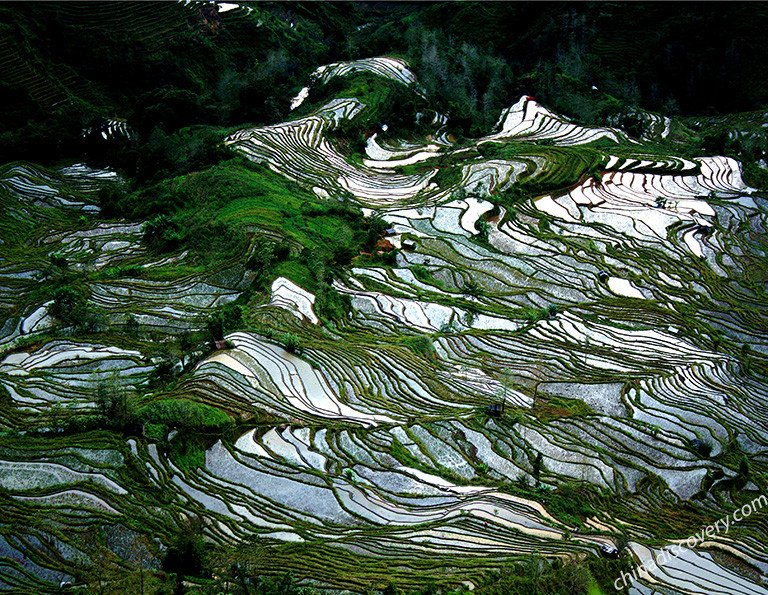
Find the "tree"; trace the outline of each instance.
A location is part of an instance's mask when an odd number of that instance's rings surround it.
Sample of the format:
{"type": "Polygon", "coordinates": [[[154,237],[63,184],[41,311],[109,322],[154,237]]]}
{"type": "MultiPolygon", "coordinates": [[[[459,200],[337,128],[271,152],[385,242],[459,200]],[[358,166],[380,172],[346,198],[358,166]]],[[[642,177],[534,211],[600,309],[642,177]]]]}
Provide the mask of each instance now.
{"type": "Polygon", "coordinates": [[[70,266],[65,256],[60,252],[55,252],[50,255],[51,264],[55,267],[59,269],[66,269],[70,266]]]}
{"type": "Polygon", "coordinates": [[[128,554],[128,560],[137,565],[139,569],[139,594],[144,595],[145,591],[145,568],[149,566],[155,559],[151,552],[151,542],[149,538],[143,534],[134,538],[131,543],[128,554]]]}
{"type": "Polygon", "coordinates": [[[488,222],[482,219],[479,219],[476,224],[476,228],[478,229],[479,235],[482,241],[487,242],[489,238],[490,226],[488,222]]]}
{"type": "Polygon", "coordinates": [[[55,290],[53,296],[53,303],[49,309],[49,313],[53,316],[65,322],[71,322],[77,310],[82,307],[84,301],[84,297],[81,293],[70,287],[62,287],[55,290]]]}
{"type": "Polygon", "coordinates": [[[108,382],[101,382],[97,385],[95,405],[106,426],[122,431],[126,430],[137,421],[137,408],[134,395],[117,384],[115,377],[108,382]]]}
{"type": "Polygon", "coordinates": [[[169,215],[161,214],[154,217],[145,223],[143,230],[144,232],[143,239],[150,247],[162,252],[168,251],[177,247],[180,242],[184,239],[184,235],[174,220],[169,215]]]}
{"type": "Polygon", "coordinates": [[[470,296],[477,297],[482,294],[482,289],[478,283],[471,279],[464,284],[464,293],[470,296]]]}
{"type": "Polygon", "coordinates": [[[136,337],[139,333],[140,328],[139,324],[137,320],[134,315],[129,315],[126,319],[125,328],[126,334],[132,337],[136,337]]]}
{"type": "Polygon", "coordinates": [[[745,455],[742,455],[739,460],[739,476],[747,481],[751,476],[751,468],[749,460],[745,455]]]}
{"type": "Polygon", "coordinates": [[[277,244],[269,240],[265,240],[260,238],[255,241],[251,251],[251,254],[246,264],[247,268],[255,272],[260,276],[265,276],[271,268],[274,263],[277,259],[277,244]]]}
{"type": "Polygon", "coordinates": [[[299,354],[302,352],[301,342],[299,337],[295,334],[290,332],[285,332],[279,336],[279,341],[282,346],[288,351],[292,353],[299,354]]]}
{"type": "Polygon", "coordinates": [[[226,304],[213,312],[208,319],[208,329],[214,342],[223,340],[225,334],[237,328],[242,322],[242,317],[243,311],[241,306],[236,304],[226,304]]]}
{"type": "Polygon", "coordinates": [[[372,251],[380,237],[389,226],[389,224],[382,218],[378,215],[373,215],[367,219],[367,235],[364,248],[365,247],[366,251],[372,251]]]}
{"type": "Polygon", "coordinates": [[[64,323],[75,327],[82,330],[94,330],[98,325],[100,321],[96,313],[88,307],[86,296],[81,290],[68,286],[64,286],[56,289],[53,294],[53,302],[50,306],[48,311],[50,315],[64,323]]]}
{"type": "Polygon", "coordinates": [[[402,340],[405,345],[415,353],[425,357],[434,359],[436,356],[436,352],[431,336],[424,334],[407,337],[402,340]]]}
{"type": "Polygon", "coordinates": [[[543,455],[539,452],[535,458],[532,467],[532,474],[538,485],[540,482],[540,476],[543,469],[543,455]]]}
{"type": "Polygon", "coordinates": [[[203,535],[203,519],[197,516],[192,516],[181,521],[179,531],[174,541],[168,549],[163,564],[164,570],[175,573],[177,577],[177,589],[182,588],[184,576],[200,576],[203,570],[203,559],[205,548],[205,543],[203,535]]]}
{"type": "Polygon", "coordinates": [[[121,214],[126,207],[127,199],[129,193],[128,188],[125,184],[119,183],[109,183],[100,187],[96,194],[97,200],[104,216],[113,216],[121,214]]]}

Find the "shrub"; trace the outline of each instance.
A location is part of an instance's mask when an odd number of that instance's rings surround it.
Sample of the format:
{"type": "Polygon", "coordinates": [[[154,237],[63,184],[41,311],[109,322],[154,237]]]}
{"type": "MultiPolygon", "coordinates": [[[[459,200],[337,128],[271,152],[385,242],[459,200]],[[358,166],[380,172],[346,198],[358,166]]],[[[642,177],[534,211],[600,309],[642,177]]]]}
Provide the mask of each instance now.
{"type": "Polygon", "coordinates": [[[473,280],[468,280],[464,285],[464,294],[472,296],[477,297],[482,294],[482,290],[478,283],[473,280]]]}
{"type": "Polygon", "coordinates": [[[125,331],[128,336],[134,337],[138,336],[140,330],[140,326],[137,320],[134,315],[130,315],[126,317],[125,327],[125,331]]]}
{"type": "Polygon", "coordinates": [[[127,186],[120,183],[110,183],[104,185],[98,189],[96,196],[98,203],[103,215],[109,217],[122,215],[127,206],[130,201],[130,194],[127,186]]]}
{"type": "Polygon", "coordinates": [[[279,343],[283,346],[283,348],[292,353],[300,354],[302,350],[300,338],[296,334],[288,332],[285,332],[280,335],[278,339],[279,343]]]}
{"type": "Polygon", "coordinates": [[[242,323],[242,318],[243,310],[241,306],[236,304],[227,304],[220,307],[209,316],[208,321],[208,329],[214,341],[219,341],[223,339],[224,335],[231,331],[236,330],[242,323]]]}
{"type": "Polygon", "coordinates": [[[415,264],[410,267],[410,269],[413,274],[415,278],[424,283],[432,283],[434,280],[431,273],[427,267],[423,265],[419,264],[415,264]]]}
{"type": "Polygon", "coordinates": [[[181,433],[199,432],[206,433],[220,434],[232,426],[232,419],[223,411],[211,406],[186,399],[162,399],[151,403],[142,408],[138,413],[138,419],[145,424],[161,424],[165,426],[177,428],[181,433]]]}
{"type": "Polygon", "coordinates": [[[702,457],[707,458],[710,456],[713,449],[713,445],[711,441],[707,440],[702,440],[698,438],[690,439],[689,446],[702,457]]]}
{"type": "Polygon", "coordinates": [[[434,358],[436,354],[432,339],[429,335],[417,335],[404,338],[402,341],[405,346],[415,353],[430,358],[434,358]]]}
{"type": "Polygon", "coordinates": [[[364,246],[367,251],[372,252],[378,240],[389,225],[384,219],[377,215],[373,215],[367,219],[367,223],[366,238],[364,246]]]}
{"type": "Polygon", "coordinates": [[[144,426],[144,435],[148,440],[157,441],[164,439],[167,432],[167,428],[164,424],[158,423],[145,423],[144,426]]]}
{"type": "Polygon", "coordinates": [[[205,447],[201,444],[202,440],[188,434],[181,434],[174,437],[170,442],[168,446],[168,455],[171,460],[176,466],[185,471],[191,471],[205,466],[205,447]]]}
{"type": "Polygon", "coordinates": [[[184,237],[176,223],[171,217],[165,214],[161,214],[154,217],[145,223],[143,230],[144,232],[143,239],[150,247],[159,251],[163,252],[175,249],[184,237]]]}
{"type": "Polygon", "coordinates": [[[532,465],[532,476],[536,479],[537,485],[540,480],[541,471],[542,471],[544,467],[543,462],[543,458],[542,453],[537,453],[537,454],[532,465]]]}
{"type": "Polygon", "coordinates": [[[739,460],[739,476],[745,480],[751,478],[751,468],[749,460],[746,456],[742,455],[739,460]]]}
{"type": "Polygon", "coordinates": [[[569,595],[587,593],[591,578],[590,571],[586,563],[571,561],[564,562],[557,560],[551,562],[534,555],[529,558],[504,569],[496,576],[496,580],[486,586],[483,592],[492,595],[505,595],[513,593],[560,595],[569,595]]]}
{"type": "Polygon", "coordinates": [[[315,310],[319,317],[329,320],[339,320],[345,318],[351,307],[351,299],[348,295],[339,293],[333,286],[327,283],[322,283],[316,294],[315,310]]]}
{"type": "Polygon", "coordinates": [[[135,396],[122,387],[118,386],[113,382],[109,383],[100,383],[97,387],[95,402],[97,410],[106,426],[120,431],[124,431],[137,422],[137,409],[135,396]]]}
{"type": "Polygon", "coordinates": [[[64,286],[56,289],[53,294],[53,302],[49,308],[50,315],[69,325],[73,325],[77,326],[82,325],[86,322],[87,314],[87,303],[85,294],[77,289],[68,286],[64,286]]]}
{"type": "Polygon", "coordinates": [[[109,279],[116,279],[126,277],[138,278],[143,276],[144,272],[144,268],[139,265],[126,265],[124,266],[110,267],[103,270],[104,276],[109,279]]]}
{"type": "Polygon", "coordinates": [[[490,230],[490,226],[488,222],[482,219],[479,219],[476,224],[476,226],[479,232],[479,235],[482,241],[487,242],[489,237],[490,230]]]}
{"type": "Polygon", "coordinates": [[[68,268],[68,262],[65,256],[59,252],[55,252],[50,255],[51,264],[56,267],[61,268],[59,269],[64,269],[68,268]]]}
{"type": "Polygon", "coordinates": [[[200,575],[203,566],[202,561],[205,545],[203,534],[203,524],[201,519],[194,517],[186,522],[186,526],[182,527],[172,545],[168,548],[162,567],[167,571],[176,573],[181,576],[188,575],[200,575]]]}
{"type": "Polygon", "coordinates": [[[276,262],[283,260],[289,255],[289,247],[284,243],[279,244],[273,241],[260,238],[255,241],[249,258],[246,265],[248,269],[253,271],[262,276],[266,276],[276,262]]]}

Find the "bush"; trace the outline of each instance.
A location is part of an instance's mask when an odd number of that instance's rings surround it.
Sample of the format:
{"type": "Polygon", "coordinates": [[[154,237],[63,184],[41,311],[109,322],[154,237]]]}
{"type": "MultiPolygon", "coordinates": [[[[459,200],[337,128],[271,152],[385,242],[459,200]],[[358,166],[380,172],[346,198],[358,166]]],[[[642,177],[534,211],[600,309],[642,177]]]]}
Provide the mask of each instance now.
{"type": "Polygon", "coordinates": [[[97,388],[95,403],[98,412],[102,419],[105,426],[121,431],[127,430],[137,422],[137,409],[135,396],[122,387],[118,386],[114,383],[100,383],[97,388]]]}
{"type": "Polygon", "coordinates": [[[201,519],[193,517],[184,524],[173,543],[168,549],[163,564],[164,570],[178,574],[180,578],[186,575],[200,576],[203,566],[203,556],[205,549],[205,542],[203,536],[203,524],[201,519]]]}
{"type": "Polygon", "coordinates": [[[143,239],[150,247],[161,252],[165,252],[177,248],[183,238],[183,235],[175,221],[168,215],[162,214],[154,217],[145,223],[143,229],[144,232],[143,239]]]}
{"type": "Polygon", "coordinates": [[[65,286],[56,289],[53,294],[53,302],[49,308],[49,314],[63,322],[70,325],[77,325],[82,323],[87,310],[87,304],[86,297],[81,291],[71,287],[65,286]]]}
{"type": "Polygon", "coordinates": [[[459,126],[465,134],[476,136],[487,133],[493,126],[501,109],[506,107],[512,86],[511,71],[506,62],[482,47],[468,43],[461,43],[439,30],[431,30],[413,25],[406,34],[411,62],[430,98],[437,103],[437,110],[450,116],[453,124],[459,126]]]}
{"type": "Polygon", "coordinates": [[[157,179],[182,175],[214,165],[227,157],[227,149],[221,144],[224,134],[223,130],[209,126],[192,126],[178,131],[170,135],[165,134],[161,127],[155,127],[147,137],[147,141],[139,147],[137,163],[137,177],[142,180],[157,179]]]}
{"type": "Polygon", "coordinates": [[[538,483],[540,480],[541,471],[544,469],[543,458],[542,453],[537,453],[537,454],[532,465],[532,474],[538,483]]]}
{"type": "Polygon", "coordinates": [[[260,238],[255,241],[251,251],[251,255],[246,264],[247,268],[257,273],[261,279],[270,276],[270,272],[275,264],[288,258],[290,251],[289,245],[284,242],[277,243],[277,242],[260,238]]]}
{"type": "Polygon", "coordinates": [[[479,297],[482,293],[482,289],[478,283],[473,280],[470,280],[465,283],[463,288],[465,294],[471,296],[475,297],[479,297]]]}
{"type": "Polygon", "coordinates": [[[708,458],[710,456],[713,449],[713,445],[711,441],[695,438],[690,440],[689,445],[694,451],[704,458],[708,458]]]}
{"type": "Polygon", "coordinates": [[[427,267],[423,265],[419,264],[415,264],[410,267],[410,269],[413,274],[415,278],[424,283],[428,284],[434,282],[434,280],[431,273],[427,267]]]}
{"type": "Polygon", "coordinates": [[[422,356],[430,358],[436,357],[436,353],[431,336],[425,335],[416,335],[418,336],[405,337],[402,341],[405,346],[415,353],[422,356]]]}
{"type": "Polygon", "coordinates": [[[57,268],[64,269],[68,268],[68,262],[65,256],[59,252],[55,252],[50,255],[50,260],[52,265],[57,268]]]}
{"type": "Polygon", "coordinates": [[[279,343],[283,346],[283,348],[292,353],[299,354],[302,352],[301,342],[299,338],[295,333],[286,332],[281,334],[278,338],[279,343]]]}
{"type": "Polygon", "coordinates": [[[123,266],[110,267],[103,270],[104,276],[108,279],[116,279],[126,277],[140,278],[144,275],[145,269],[139,265],[125,265],[123,266]]]}
{"type": "Polygon", "coordinates": [[[390,226],[384,219],[377,215],[373,215],[367,219],[367,223],[366,238],[364,246],[365,250],[369,252],[373,251],[378,240],[382,235],[390,226]]]}
{"type": "Polygon", "coordinates": [[[340,320],[345,318],[350,310],[351,306],[351,298],[346,294],[341,294],[331,285],[327,283],[322,283],[316,295],[315,310],[318,316],[327,320],[340,320]]]}
{"type": "Polygon", "coordinates": [[[476,228],[478,229],[480,239],[485,242],[488,242],[490,230],[490,226],[488,222],[482,219],[479,219],[476,224],[476,228]]]}
{"type": "Polygon", "coordinates": [[[130,193],[128,188],[125,184],[117,183],[110,183],[104,185],[97,191],[96,195],[99,206],[103,215],[108,217],[121,216],[124,212],[130,200],[130,193]]]}
{"type": "Polygon", "coordinates": [[[498,574],[495,581],[482,590],[489,595],[504,595],[515,593],[559,595],[571,595],[587,593],[591,577],[588,565],[574,561],[563,562],[559,560],[551,562],[537,556],[532,556],[527,559],[503,570],[498,574]]]}
{"type": "Polygon", "coordinates": [[[237,329],[242,323],[242,317],[243,311],[241,306],[236,304],[226,304],[218,309],[208,317],[208,329],[214,342],[222,340],[227,333],[237,329]]]}
{"type": "Polygon", "coordinates": [[[211,406],[186,399],[162,399],[149,404],[141,409],[138,413],[138,419],[145,424],[161,424],[168,427],[175,427],[182,433],[198,432],[205,433],[221,434],[232,426],[233,420],[223,411],[211,406]]]}

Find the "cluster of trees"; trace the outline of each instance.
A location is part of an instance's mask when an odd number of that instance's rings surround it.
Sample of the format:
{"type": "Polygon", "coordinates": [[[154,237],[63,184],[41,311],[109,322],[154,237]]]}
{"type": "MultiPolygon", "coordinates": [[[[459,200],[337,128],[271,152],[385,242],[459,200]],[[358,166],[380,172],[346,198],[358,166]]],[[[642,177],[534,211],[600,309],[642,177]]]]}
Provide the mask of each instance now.
{"type": "Polygon", "coordinates": [[[72,434],[107,429],[126,435],[145,435],[154,440],[163,441],[170,430],[176,430],[179,444],[202,437],[212,438],[224,436],[235,426],[232,418],[225,412],[215,407],[184,398],[164,398],[145,403],[134,388],[120,383],[116,377],[99,383],[94,393],[94,408],[86,412],[55,406],[50,410],[51,428],[55,433],[72,434]]]}
{"type": "Polygon", "coordinates": [[[581,95],[587,97],[594,84],[600,91],[631,105],[641,105],[647,109],[688,113],[727,112],[762,108],[768,99],[768,86],[762,80],[754,84],[767,61],[768,49],[760,40],[768,19],[768,9],[753,10],[747,5],[714,6],[703,4],[688,7],[682,12],[669,5],[648,3],[618,4],[593,3],[537,5],[533,3],[470,3],[459,6],[437,3],[420,10],[419,21],[429,28],[442,30],[461,42],[471,43],[503,58],[520,86],[517,90],[545,97],[550,105],[565,99],[570,91],[559,88],[567,78],[584,84],[581,95]]]}
{"type": "Polygon", "coordinates": [[[105,328],[105,319],[103,311],[88,302],[86,291],[76,283],[55,284],[52,293],[52,302],[48,309],[49,314],[76,332],[85,333],[97,332],[105,328]]]}
{"type": "MultiPolygon", "coordinates": [[[[488,595],[528,594],[535,595],[584,595],[595,592],[615,592],[614,579],[632,567],[631,557],[625,554],[614,560],[590,555],[586,560],[550,560],[534,554],[502,565],[499,571],[489,573],[477,582],[473,592],[488,595]]],[[[201,564],[206,576],[212,576],[216,588],[227,593],[269,595],[315,595],[326,591],[308,586],[300,586],[291,574],[267,576],[262,574],[264,568],[274,566],[268,562],[274,556],[272,549],[255,539],[235,548],[228,546],[209,546],[200,558],[191,562],[201,564]]],[[[452,587],[439,586],[432,581],[424,581],[418,588],[405,586],[392,579],[388,584],[373,583],[362,591],[368,595],[455,595],[468,592],[465,586],[452,587]]],[[[301,548],[314,546],[297,546],[292,553],[298,559],[303,553],[301,548]]],[[[187,543],[187,537],[180,542],[187,543]]]]}
{"type": "Polygon", "coordinates": [[[768,154],[768,132],[761,126],[755,130],[738,131],[726,126],[721,126],[706,130],[702,135],[702,142],[704,150],[709,154],[718,154],[731,155],[739,159],[749,162],[765,159],[768,154]]]}
{"type": "Polygon", "coordinates": [[[455,35],[436,29],[429,29],[423,26],[414,26],[407,31],[408,54],[412,65],[435,108],[449,117],[451,124],[467,135],[478,136],[488,133],[496,122],[500,112],[508,103],[514,91],[511,67],[504,59],[482,47],[466,42],[459,42],[455,35]]]}
{"type": "Polygon", "coordinates": [[[68,100],[47,106],[29,92],[30,81],[20,77],[0,82],[5,107],[0,117],[0,155],[5,160],[30,158],[41,161],[85,151],[94,159],[105,158],[142,178],[182,173],[179,164],[208,161],[210,148],[197,130],[189,143],[173,137],[182,128],[203,124],[215,127],[282,120],[288,113],[288,102],[316,66],[336,60],[395,53],[409,58],[435,106],[450,114],[459,130],[471,135],[487,131],[501,109],[519,94],[532,93],[554,108],[589,123],[622,106],[638,106],[667,113],[711,113],[762,108],[768,99],[768,88],[761,70],[768,61],[768,46],[762,42],[768,10],[738,4],[689,6],[683,13],[667,5],[585,3],[569,5],[466,3],[409,4],[383,9],[375,4],[259,4],[248,17],[225,19],[210,9],[170,4],[130,10],[113,6],[31,4],[0,7],[4,33],[20,60],[68,100]],[[82,130],[114,115],[126,118],[135,136],[112,149],[97,135],[83,141],[82,130]]]}
{"type": "Polygon", "coordinates": [[[624,571],[628,571],[632,566],[631,560],[624,556],[615,560],[594,557],[582,562],[557,560],[550,562],[536,555],[528,559],[514,564],[504,569],[497,574],[494,582],[476,592],[488,595],[506,595],[510,593],[524,593],[532,595],[569,595],[605,592],[617,592],[612,582],[624,571]]]}
{"type": "Polygon", "coordinates": [[[0,8],[3,25],[2,35],[8,38],[14,54],[40,74],[40,79],[67,99],[53,108],[29,92],[33,81],[20,77],[0,83],[6,109],[0,117],[0,160],[24,159],[52,160],[84,151],[94,160],[104,159],[121,164],[127,171],[144,175],[163,166],[171,151],[164,138],[182,128],[199,124],[231,126],[245,122],[270,122],[283,118],[288,113],[288,100],[313,68],[342,57],[344,33],[360,24],[360,11],[354,7],[328,6],[303,7],[253,6],[250,15],[226,20],[204,5],[165,4],[128,7],[111,3],[93,5],[73,3],[67,6],[45,5],[11,5],[0,8]],[[83,139],[82,131],[115,115],[126,119],[135,136],[113,149],[96,134],[83,139]]]}

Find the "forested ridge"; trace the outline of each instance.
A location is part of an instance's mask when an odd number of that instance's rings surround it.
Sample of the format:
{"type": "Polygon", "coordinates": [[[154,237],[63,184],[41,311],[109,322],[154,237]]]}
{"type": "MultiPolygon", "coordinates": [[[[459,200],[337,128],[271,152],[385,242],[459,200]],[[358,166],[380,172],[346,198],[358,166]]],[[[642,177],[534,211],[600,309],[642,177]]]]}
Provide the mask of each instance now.
{"type": "Polygon", "coordinates": [[[132,172],[141,172],[174,132],[192,125],[227,127],[244,123],[274,123],[287,115],[286,96],[294,96],[316,65],[381,55],[402,55],[419,73],[420,81],[439,110],[448,113],[456,130],[472,135],[493,125],[497,113],[523,92],[534,95],[553,108],[586,124],[596,124],[639,108],[678,116],[707,116],[763,109],[768,99],[768,56],[762,33],[768,25],[768,9],[764,3],[401,3],[259,3],[243,18],[223,18],[212,5],[125,2],[57,3],[4,3],[2,26],[5,75],[0,82],[5,105],[0,126],[6,160],[24,157],[24,151],[52,160],[74,154],[103,155],[103,148],[81,133],[110,117],[125,120],[136,134],[129,155],[118,156],[132,172]]]}

